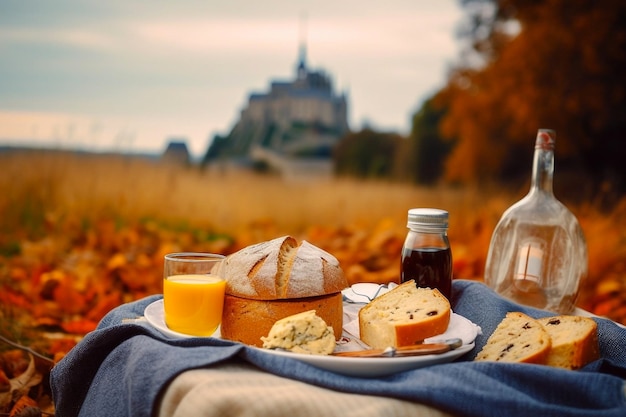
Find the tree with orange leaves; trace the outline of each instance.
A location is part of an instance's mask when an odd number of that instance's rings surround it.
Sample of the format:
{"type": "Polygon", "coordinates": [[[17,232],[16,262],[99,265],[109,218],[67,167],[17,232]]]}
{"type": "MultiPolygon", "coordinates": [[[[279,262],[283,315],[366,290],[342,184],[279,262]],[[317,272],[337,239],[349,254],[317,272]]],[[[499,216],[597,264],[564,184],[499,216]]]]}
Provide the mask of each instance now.
{"type": "Polygon", "coordinates": [[[622,168],[626,157],[624,142],[626,126],[626,2],[619,0],[607,0],[600,2],[577,0],[460,0],[469,13],[465,36],[472,42],[467,54],[450,76],[448,84],[435,98],[435,104],[447,110],[440,124],[441,135],[456,145],[446,162],[445,177],[448,181],[465,182],[493,179],[510,180],[529,173],[533,141],[538,128],[551,128],[557,131],[556,159],[560,175],[593,184],[612,184],[622,192],[626,190],[626,171],[622,168]]]}

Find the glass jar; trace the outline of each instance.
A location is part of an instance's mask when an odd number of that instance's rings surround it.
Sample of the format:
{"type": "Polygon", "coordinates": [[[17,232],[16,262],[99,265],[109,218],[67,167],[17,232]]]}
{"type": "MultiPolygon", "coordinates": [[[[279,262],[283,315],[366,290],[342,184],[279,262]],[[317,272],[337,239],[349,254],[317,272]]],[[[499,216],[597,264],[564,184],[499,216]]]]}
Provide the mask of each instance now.
{"type": "Polygon", "coordinates": [[[452,270],[452,256],[447,234],[448,226],[448,211],[430,208],[415,208],[409,210],[407,224],[408,232],[403,246],[401,258],[401,282],[414,280],[417,287],[437,288],[444,296],[450,300],[451,296],[452,270]]]}

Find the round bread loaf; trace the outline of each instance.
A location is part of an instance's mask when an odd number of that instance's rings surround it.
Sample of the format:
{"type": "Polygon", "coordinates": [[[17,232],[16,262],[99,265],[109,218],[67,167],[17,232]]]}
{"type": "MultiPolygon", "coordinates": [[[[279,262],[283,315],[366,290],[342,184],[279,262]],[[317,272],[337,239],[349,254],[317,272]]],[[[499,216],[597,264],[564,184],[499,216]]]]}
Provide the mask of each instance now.
{"type": "Polygon", "coordinates": [[[318,315],[333,328],[337,340],[342,333],[343,308],[341,291],[349,285],[337,259],[327,252],[305,241],[300,244],[291,236],[284,236],[279,238],[247,247],[226,257],[214,272],[226,280],[226,292],[221,327],[221,336],[226,339],[237,341],[256,346],[262,346],[261,336],[266,336],[275,322],[285,317],[309,310],[316,310],[318,315]]]}
{"type": "Polygon", "coordinates": [[[270,300],[253,300],[230,295],[225,296],[221,328],[221,337],[225,339],[240,342],[252,346],[263,347],[262,337],[267,337],[273,325],[279,320],[309,310],[316,310],[317,315],[333,328],[335,340],[340,339],[342,334],[343,310],[342,293],[336,293],[322,296],[296,299],[270,300]]]}

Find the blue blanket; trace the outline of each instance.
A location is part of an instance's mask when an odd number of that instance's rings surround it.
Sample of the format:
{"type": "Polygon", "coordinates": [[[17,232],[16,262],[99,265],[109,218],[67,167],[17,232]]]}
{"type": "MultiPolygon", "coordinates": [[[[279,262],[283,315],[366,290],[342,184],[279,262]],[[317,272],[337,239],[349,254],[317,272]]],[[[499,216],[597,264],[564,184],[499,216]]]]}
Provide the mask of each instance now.
{"type": "Polygon", "coordinates": [[[575,372],[538,365],[477,362],[472,361],[507,311],[521,311],[538,318],[554,314],[512,303],[498,296],[483,284],[470,281],[456,280],[453,285],[453,310],[482,327],[483,334],[477,338],[475,348],[455,362],[405,372],[382,378],[355,378],[324,371],[301,362],[231,342],[210,338],[169,339],[147,324],[139,322],[123,323],[123,319],[134,319],[143,315],[145,307],[162,296],[157,295],[118,307],[105,316],[96,330],[88,335],[54,367],[50,376],[57,417],[91,416],[154,416],[154,408],[167,383],[185,370],[206,367],[225,361],[246,361],[268,372],[338,391],[400,398],[426,404],[456,415],[471,416],[607,416],[626,417],[626,330],[607,320],[597,319],[602,358],[575,372]]]}

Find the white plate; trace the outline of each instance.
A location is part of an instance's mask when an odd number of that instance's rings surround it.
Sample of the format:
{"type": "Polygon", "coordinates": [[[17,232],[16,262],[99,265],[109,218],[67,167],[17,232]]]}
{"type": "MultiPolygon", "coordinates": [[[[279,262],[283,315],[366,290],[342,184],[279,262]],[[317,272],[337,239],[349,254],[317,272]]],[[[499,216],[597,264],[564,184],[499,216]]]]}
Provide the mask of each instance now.
{"type": "MultiPolygon", "coordinates": [[[[473,342],[442,354],[386,358],[362,358],[300,354],[289,352],[262,349],[265,353],[296,359],[322,369],[349,376],[366,377],[376,377],[385,376],[404,371],[453,361],[471,350],[474,346],[473,342]]],[[[165,335],[176,338],[190,338],[194,336],[176,332],[168,328],[164,321],[163,300],[161,299],[147,306],[144,312],[144,316],[151,325],[165,335]]],[[[219,327],[211,337],[220,337],[219,327]]]]}
{"type": "MultiPolygon", "coordinates": [[[[188,338],[197,337],[191,335],[178,332],[170,329],[165,322],[163,300],[161,299],[148,305],[144,311],[144,316],[150,324],[162,333],[167,336],[175,338],[188,338]]],[[[210,336],[213,337],[220,337],[220,327],[210,336]]]]}
{"type": "Polygon", "coordinates": [[[322,369],[345,375],[359,377],[379,377],[391,375],[399,372],[450,362],[458,358],[469,351],[474,347],[474,342],[445,353],[428,355],[385,358],[363,358],[300,354],[288,352],[265,350],[276,355],[294,358],[301,361],[322,369]]]}

